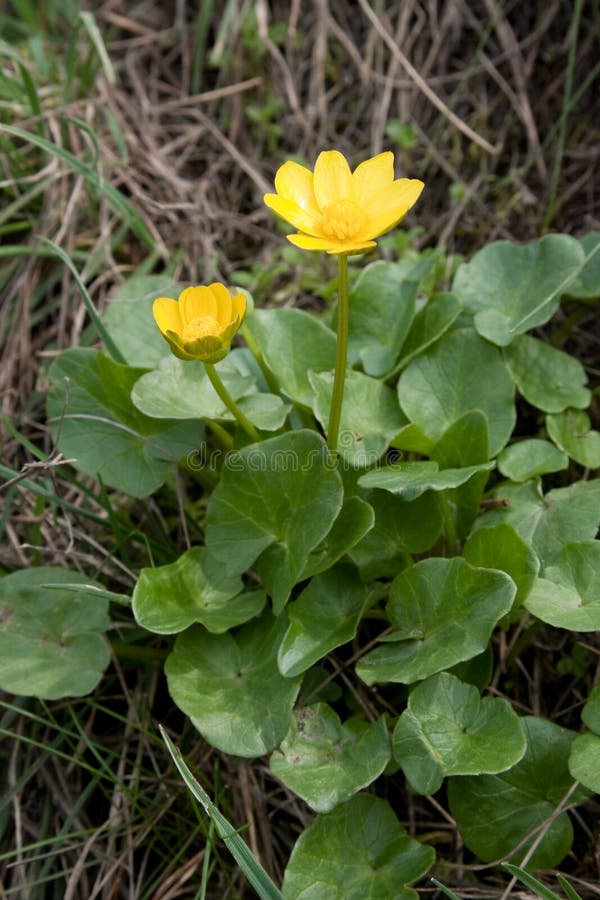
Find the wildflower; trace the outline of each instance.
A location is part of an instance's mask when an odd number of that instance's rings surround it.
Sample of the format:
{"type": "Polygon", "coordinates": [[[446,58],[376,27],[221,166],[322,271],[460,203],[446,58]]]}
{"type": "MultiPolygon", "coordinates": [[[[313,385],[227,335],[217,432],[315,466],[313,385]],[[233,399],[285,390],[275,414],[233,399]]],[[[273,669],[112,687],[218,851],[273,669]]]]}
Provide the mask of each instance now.
{"type": "Polygon", "coordinates": [[[224,358],[230,349],[231,341],[241,325],[246,311],[246,300],[242,292],[232,297],[226,287],[218,282],[207,286],[195,286],[185,289],[180,295],[178,301],[163,296],[153,302],[153,313],[156,323],[174,355],[183,360],[200,360],[206,363],[213,364],[224,358]]]}
{"type": "Polygon", "coordinates": [[[311,250],[323,250],[329,253],[344,254],[360,252],[375,246],[375,238],[394,228],[417,200],[424,186],[419,179],[394,179],[393,156],[392,152],[384,152],[362,163],[352,173],[345,158],[338,150],[320,152],[313,172],[293,161],[288,161],[279,168],[275,178],[276,194],[265,194],[264,201],[275,213],[298,229],[298,233],[286,236],[292,243],[301,248],[311,250]]]}

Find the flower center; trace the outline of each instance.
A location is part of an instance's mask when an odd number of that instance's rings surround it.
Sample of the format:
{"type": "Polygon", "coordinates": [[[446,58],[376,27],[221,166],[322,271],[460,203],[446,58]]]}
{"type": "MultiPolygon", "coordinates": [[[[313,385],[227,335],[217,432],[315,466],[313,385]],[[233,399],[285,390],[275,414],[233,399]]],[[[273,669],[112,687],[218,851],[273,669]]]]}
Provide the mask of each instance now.
{"type": "Polygon", "coordinates": [[[353,238],[365,225],[365,216],[357,203],[351,200],[340,200],[329,204],[322,212],[322,220],[321,224],[323,232],[327,236],[341,241],[353,238]]]}
{"type": "Polygon", "coordinates": [[[186,323],[183,328],[182,335],[184,341],[191,341],[208,336],[217,336],[221,334],[223,330],[217,319],[209,315],[195,318],[186,323]]]}

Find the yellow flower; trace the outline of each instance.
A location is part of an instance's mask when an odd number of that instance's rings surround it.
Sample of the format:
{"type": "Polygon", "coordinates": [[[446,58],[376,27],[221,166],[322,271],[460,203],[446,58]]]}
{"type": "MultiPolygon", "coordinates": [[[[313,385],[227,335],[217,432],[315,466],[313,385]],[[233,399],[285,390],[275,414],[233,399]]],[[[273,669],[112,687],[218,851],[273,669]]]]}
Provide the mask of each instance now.
{"type": "Polygon", "coordinates": [[[246,310],[246,300],[242,292],[232,297],[226,287],[218,282],[207,286],[195,286],[185,289],[180,295],[178,301],[164,297],[157,298],[153,304],[153,315],[162,334],[169,344],[171,351],[179,358],[185,360],[200,360],[206,363],[214,364],[225,357],[230,348],[231,341],[242,323],[246,310]]]}
{"type": "Polygon", "coordinates": [[[394,160],[392,152],[384,152],[362,163],[352,173],[345,158],[338,150],[320,152],[313,172],[290,160],[280,167],[275,178],[276,194],[265,194],[264,201],[275,213],[298,229],[298,233],[286,236],[292,243],[301,248],[339,254],[360,252],[375,246],[375,238],[395,227],[417,200],[424,186],[418,179],[394,179],[394,160]]]}

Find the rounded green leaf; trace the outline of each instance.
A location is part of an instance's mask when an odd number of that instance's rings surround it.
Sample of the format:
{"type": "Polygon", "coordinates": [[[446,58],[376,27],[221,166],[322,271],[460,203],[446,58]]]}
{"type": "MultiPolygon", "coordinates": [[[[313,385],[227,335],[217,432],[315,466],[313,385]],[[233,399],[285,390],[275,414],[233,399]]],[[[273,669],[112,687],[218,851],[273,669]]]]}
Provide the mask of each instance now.
{"type": "Polygon", "coordinates": [[[570,409],[560,414],[546,416],[546,427],[549,435],[558,447],[565,452],[576,462],[585,467],[594,469],[600,467],[600,432],[591,429],[590,417],[584,412],[579,410],[570,409]]]}
{"type": "Polygon", "coordinates": [[[287,731],[292,709],[300,687],[300,678],[284,678],[277,668],[277,650],[286,624],[285,619],[269,615],[245,625],[233,633],[214,635],[198,626],[193,626],[178,636],[173,650],[166,659],[165,668],[170,695],[208,742],[224,752],[244,757],[259,756],[272,750],[279,745],[287,731]]]}
{"type": "Polygon", "coordinates": [[[308,378],[308,371],[320,372],[333,369],[335,365],[336,341],[335,334],[313,315],[298,309],[256,309],[246,321],[245,327],[254,339],[267,365],[274,375],[284,393],[292,400],[310,408],[313,400],[313,394],[308,378]]]}
{"type": "Polygon", "coordinates": [[[424,354],[415,358],[404,371],[398,383],[398,391],[401,407],[408,417],[434,442],[438,441],[449,427],[466,413],[477,409],[487,418],[489,432],[489,452],[492,457],[505,445],[515,424],[514,387],[498,350],[470,329],[462,328],[446,334],[424,354]]]}
{"type": "Polygon", "coordinates": [[[582,711],[581,716],[582,720],[590,730],[600,735],[600,682],[592,690],[582,711]]]}
{"type": "Polygon", "coordinates": [[[410,330],[401,350],[400,359],[394,370],[396,372],[406,367],[414,358],[422,353],[439,339],[450,327],[459,315],[461,308],[460,300],[452,293],[440,293],[432,297],[417,313],[414,317],[410,330]]]}
{"type": "Polygon", "coordinates": [[[288,677],[302,673],[336,647],[350,641],[356,635],[356,630],[367,601],[367,590],[350,567],[337,566],[313,578],[297,599],[289,604],[287,610],[289,625],[278,650],[278,662],[281,673],[288,677]]]}
{"type": "Polygon", "coordinates": [[[390,758],[390,741],[384,716],[371,724],[354,718],[343,724],[332,708],[323,702],[295,710],[288,732],[280,747],[272,755],[270,765],[274,775],[318,812],[329,812],[375,780],[382,773],[390,758]]]}
{"type": "Polygon", "coordinates": [[[516,336],[547,322],[556,310],[561,296],[565,292],[584,261],[585,255],[578,241],[567,235],[552,234],[527,244],[519,245],[504,241],[492,242],[475,254],[471,261],[459,268],[454,279],[453,288],[467,310],[474,314],[475,327],[481,336],[501,346],[507,346],[516,336]]]}
{"type": "Polygon", "coordinates": [[[374,521],[374,512],[372,506],[357,496],[350,496],[345,500],[342,508],[331,529],[322,542],[312,551],[302,572],[302,580],[330,568],[343,556],[351,551],[373,527],[374,521]]]}
{"type": "MultiPolygon", "coordinates": [[[[347,371],[341,415],[338,451],[345,462],[357,467],[364,467],[375,464],[385,451],[391,440],[407,421],[401,411],[394,391],[381,381],[358,372],[347,371]]],[[[328,372],[318,373],[310,372],[309,377],[314,393],[313,411],[324,429],[328,428],[333,384],[333,373],[328,372]]]]}
{"type": "Polygon", "coordinates": [[[417,461],[413,462],[401,462],[390,466],[373,469],[360,477],[358,483],[362,488],[379,488],[393,493],[407,501],[412,501],[428,491],[443,491],[459,487],[467,482],[478,473],[490,471],[494,466],[493,462],[459,468],[446,469],[440,472],[438,463],[434,461],[417,461]]]}
{"type": "Polygon", "coordinates": [[[537,408],[549,413],[561,412],[569,407],[582,408],[589,406],[591,394],[586,386],[587,376],[581,363],[574,357],[530,335],[523,335],[518,338],[508,347],[504,349],[504,358],[509,371],[519,391],[526,400],[537,408]]]}
{"type": "Polygon", "coordinates": [[[525,603],[526,608],[539,619],[553,626],[581,632],[590,632],[600,630],[600,541],[592,540],[567,544],[557,558],[554,565],[545,569],[543,578],[537,579],[525,603]]]}
{"type": "Polygon", "coordinates": [[[257,444],[253,444],[227,456],[219,485],[215,490],[208,505],[206,543],[212,554],[224,563],[231,574],[241,574],[260,557],[257,567],[265,588],[272,598],[275,612],[282,609],[294,584],[299,580],[312,552],[329,532],[342,507],[343,491],[340,474],[331,465],[328,451],[323,439],[312,431],[298,430],[257,444]]]}
{"type": "Polygon", "coordinates": [[[497,461],[498,470],[506,477],[515,482],[523,482],[544,474],[563,470],[568,467],[568,458],[566,454],[549,442],[541,439],[527,439],[511,444],[502,451],[497,461]]]}
{"type": "Polygon", "coordinates": [[[600,297],[600,231],[592,231],[580,238],[579,242],[585,254],[584,264],[574,281],[569,285],[567,293],[572,297],[583,300],[594,300],[600,297]]]}
{"type": "Polygon", "coordinates": [[[589,732],[577,736],[573,742],[569,759],[569,770],[571,775],[585,787],[597,794],[600,794],[600,735],[589,732]]]}
{"type": "MultiPolygon", "coordinates": [[[[486,863],[505,856],[520,861],[525,855],[533,840],[539,838],[538,826],[543,829],[543,836],[527,865],[533,869],[557,867],[569,850],[573,839],[573,829],[567,813],[562,813],[548,825],[548,821],[574,784],[568,769],[568,757],[575,734],[550,722],[532,717],[526,717],[521,720],[526,733],[528,746],[524,757],[509,771],[496,775],[467,776],[451,778],[448,783],[448,796],[451,812],[457,822],[462,838],[469,849],[486,863]],[[533,831],[532,837],[513,854],[514,849],[533,831]]],[[[569,797],[572,803],[582,802],[585,791],[577,790],[569,797]]]]}
{"type": "Polygon", "coordinates": [[[392,583],[387,611],[388,618],[394,629],[385,642],[362,658],[356,668],[358,676],[368,684],[379,682],[395,682],[410,684],[477,655],[485,649],[495,625],[511,607],[517,588],[510,577],[503,572],[472,567],[461,558],[446,559],[430,558],[418,563],[399,575],[392,583]]]}
{"type": "Polygon", "coordinates": [[[117,364],[100,352],[85,348],[77,348],[63,352],[50,367],[49,374],[51,385],[47,400],[48,417],[59,448],[66,458],[74,460],[73,465],[79,470],[137,498],[146,497],[163,484],[177,461],[200,446],[204,432],[202,422],[179,422],[169,418],[157,420],[142,414],[131,401],[130,393],[145,370],[117,364]]]}
{"type": "Polygon", "coordinates": [[[15,572],[0,578],[0,688],[14,694],[52,699],[68,696],[84,696],[95,688],[110,661],[110,652],[104,633],[108,627],[108,599],[95,593],[99,587],[96,582],[78,573],[57,567],[40,567],[15,572]]]}
{"type": "Polygon", "coordinates": [[[406,886],[424,875],[433,865],[435,854],[433,848],[419,843],[409,836],[385,801],[362,793],[328,814],[318,815],[313,823],[303,833],[295,845],[286,870],[282,889],[286,900],[417,900],[417,892],[406,886]]]}
{"type": "Polygon", "coordinates": [[[142,569],[134,591],[132,602],[134,615],[141,626],[155,633],[168,634],[180,632],[194,623],[201,623],[211,632],[220,633],[244,622],[260,612],[266,599],[262,590],[242,594],[243,586],[241,577],[228,575],[220,562],[216,561],[204,547],[195,547],[188,550],[173,563],[159,567],[142,569]]]}
{"type": "Polygon", "coordinates": [[[395,364],[412,322],[415,310],[415,300],[418,282],[414,280],[408,280],[405,268],[399,264],[380,260],[367,265],[362,271],[350,292],[349,299],[350,314],[349,323],[348,357],[351,365],[361,361],[366,373],[373,376],[381,376],[390,371],[395,364]]]}
{"type": "Polygon", "coordinates": [[[523,540],[512,526],[506,522],[500,522],[494,526],[481,528],[469,537],[463,548],[463,557],[471,564],[478,567],[502,570],[511,577],[517,588],[515,606],[522,605],[534,584],[540,568],[539,560],[530,545],[523,540]]]}
{"type": "Polygon", "coordinates": [[[526,751],[526,739],[518,717],[507,700],[499,698],[480,698],[477,688],[460,680],[447,672],[441,672],[418,685],[411,691],[407,708],[400,717],[393,732],[392,743],[394,756],[401,766],[412,787],[420,794],[432,794],[440,788],[445,776],[503,772],[517,763],[526,751]]]}

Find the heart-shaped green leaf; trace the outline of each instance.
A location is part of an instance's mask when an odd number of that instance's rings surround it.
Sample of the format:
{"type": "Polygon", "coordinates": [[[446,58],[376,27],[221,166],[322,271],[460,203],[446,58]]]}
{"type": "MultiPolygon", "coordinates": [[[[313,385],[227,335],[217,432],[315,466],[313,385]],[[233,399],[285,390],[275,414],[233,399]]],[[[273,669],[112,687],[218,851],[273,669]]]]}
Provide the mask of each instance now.
{"type": "MultiPolygon", "coordinates": [[[[407,421],[401,411],[394,391],[381,381],[358,372],[348,371],[346,377],[338,443],[338,450],[344,461],[353,466],[362,467],[375,464],[385,451],[390,441],[407,421]]],[[[333,373],[319,373],[310,372],[309,377],[314,393],[313,409],[316,417],[325,430],[328,426],[333,386],[333,373]]]]}
{"type": "Polygon", "coordinates": [[[595,793],[600,795],[600,736],[589,732],[577,736],[573,742],[569,758],[569,770],[573,778],[595,793]]]}
{"type": "Polygon", "coordinates": [[[579,241],[585,255],[583,267],[574,281],[569,284],[568,291],[569,296],[583,300],[594,300],[600,297],[600,231],[592,231],[582,237],[579,241]]]}
{"type": "Polygon", "coordinates": [[[308,371],[320,372],[333,369],[335,364],[336,342],[335,334],[313,315],[298,309],[256,309],[246,322],[245,327],[256,343],[268,367],[274,375],[284,393],[292,400],[310,408],[313,400],[313,394],[308,378],[308,371]]]}
{"type": "Polygon", "coordinates": [[[506,572],[513,580],[517,588],[514,606],[520,606],[525,600],[534,584],[540,568],[539,561],[531,546],[523,540],[512,526],[506,522],[500,522],[494,526],[479,529],[468,539],[463,548],[463,556],[471,564],[478,567],[496,569],[506,572]]]}
{"type": "Polygon", "coordinates": [[[595,685],[589,695],[586,703],[582,711],[581,716],[582,720],[589,729],[600,736],[600,683],[595,685]]]}
{"type": "Polygon", "coordinates": [[[319,815],[303,833],[295,845],[286,870],[282,889],[286,900],[418,900],[417,892],[406,886],[428,872],[436,857],[433,848],[419,843],[408,835],[387,803],[374,796],[360,794],[330,813],[319,815]]]}
{"type": "Polygon", "coordinates": [[[600,467],[600,432],[591,429],[590,417],[584,412],[579,410],[569,409],[562,413],[546,416],[546,427],[549,435],[558,447],[567,453],[571,458],[584,467],[594,469],[600,467]]]}
{"type": "Polygon", "coordinates": [[[132,403],[130,397],[132,388],[145,370],[117,364],[100,352],[90,349],[78,348],[66,351],[57,358],[50,368],[49,377],[52,384],[47,398],[47,412],[59,448],[66,458],[74,459],[77,469],[137,498],[144,498],[162,485],[177,461],[202,445],[203,427],[200,422],[178,422],[171,419],[156,420],[143,415],[132,403]]]}
{"type": "Polygon", "coordinates": [[[219,485],[215,490],[208,505],[206,543],[212,554],[224,563],[231,574],[241,574],[260,557],[257,568],[277,613],[282,609],[294,584],[299,580],[311,553],[329,532],[342,507],[343,491],[340,475],[331,465],[327,448],[323,440],[312,431],[299,430],[250,446],[228,455],[219,485]]]}
{"type": "Polygon", "coordinates": [[[259,613],[265,602],[264,591],[255,591],[242,594],[243,584],[240,576],[228,576],[221,563],[215,560],[204,547],[194,547],[187,551],[173,563],[159,567],[142,569],[133,596],[132,604],[135,617],[139,624],[150,631],[161,634],[178,633],[194,623],[203,624],[210,632],[221,633],[246,621],[259,613]]]}
{"type": "Polygon", "coordinates": [[[570,283],[578,273],[585,259],[584,251],[577,240],[567,235],[552,234],[527,244],[519,245],[504,241],[495,242],[487,245],[457,271],[452,289],[460,298],[467,310],[474,314],[475,327],[482,336],[500,346],[507,346],[516,336],[547,322],[555,312],[561,297],[568,289],[570,283]]]}
{"type": "Polygon", "coordinates": [[[415,310],[415,300],[418,284],[417,280],[408,280],[404,267],[393,262],[378,261],[368,265],[364,268],[350,291],[349,302],[350,311],[349,324],[348,357],[351,365],[360,361],[367,375],[382,376],[393,368],[411,325],[415,310]]]}
{"type": "Polygon", "coordinates": [[[329,812],[375,780],[383,771],[391,756],[390,741],[384,716],[371,724],[354,718],[343,724],[332,708],[323,702],[296,710],[292,718],[288,732],[280,747],[271,757],[271,770],[280,780],[318,812],[329,812]]]}
{"type": "Polygon", "coordinates": [[[413,788],[419,793],[430,794],[439,790],[445,776],[503,772],[516,764],[526,751],[526,739],[518,717],[507,700],[499,698],[480,698],[478,689],[443,671],[418,685],[411,691],[407,708],[400,717],[393,732],[393,752],[413,788]]]}
{"type": "Polygon", "coordinates": [[[568,456],[548,441],[533,438],[522,440],[510,445],[503,450],[497,460],[498,470],[506,477],[515,482],[523,482],[544,474],[565,470],[568,466],[568,456]]]}
{"type": "Polygon", "coordinates": [[[286,623],[284,617],[276,618],[269,614],[243,626],[233,633],[214,635],[198,626],[193,626],[178,636],[172,653],[166,658],[165,669],[170,695],[209,743],[227,753],[244,757],[259,756],[274,749],[286,734],[292,710],[300,685],[300,678],[284,678],[277,668],[277,651],[286,623]]]}
{"type": "Polygon", "coordinates": [[[397,495],[407,501],[411,501],[419,497],[427,491],[444,491],[463,485],[478,473],[490,471],[494,466],[493,462],[478,465],[439,471],[439,464],[434,461],[416,461],[396,464],[371,470],[360,477],[358,483],[362,488],[379,488],[397,495]]]}
{"type": "Polygon", "coordinates": [[[0,688],[15,694],[51,699],[69,696],[84,696],[95,688],[110,661],[110,652],[104,634],[108,627],[108,600],[98,592],[99,584],[77,572],[55,567],[38,567],[12,573],[0,578],[0,688]]]}
{"type": "Polygon", "coordinates": [[[543,573],[544,577],[537,579],[525,603],[528,610],[538,618],[554,626],[580,632],[590,632],[600,630],[600,541],[591,540],[567,544],[557,558],[554,565],[546,568],[543,573]]]}
{"type": "Polygon", "coordinates": [[[441,293],[432,297],[417,313],[414,317],[410,330],[401,350],[400,359],[394,369],[394,373],[406,367],[414,358],[422,353],[433,344],[447,331],[458,316],[461,309],[460,300],[452,293],[441,293]]]}
{"type": "Polygon", "coordinates": [[[367,601],[367,590],[350,567],[337,566],[332,569],[314,577],[298,598],[288,605],[287,612],[289,624],[278,651],[279,670],[288,677],[300,674],[335,648],[351,640],[355,636],[356,630],[367,601]]]}
{"type": "MultiPolygon", "coordinates": [[[[564,813],[549,822],[557,807],[566,797],[573,785],[573,779],[568,771],[567,760],[575,734],[548,721],[532,717],[521,719],[527,737],[528,747],[524,757],[510,770],[502,774],[458,777],[450,779],[448,783],[450,810],[457,822],[462,837],[469,849],[485,862],[505,857],[513,857],[514,848],[520,846],[515,858],[521,861],[533,841],[540,838],[539,828],[543,829],[540,842],[527,864],[532,868],[551,868],[558,865],[569,850],[573,839],[573,831],[568,814],[564,813]],[[529,840],[521,843],[531,833],[529,840]]],[[[570,803],[581,802],[585,797],[585,791],[578,789],[570,797],[570,803]]]]}
{"type": "Polygon", "coordinates": [[[350,496],[345,500],[342,508],[331,529],[324,539],[310,554],[302,573],[301,580],[305,579],[331,568],[341,557],[350,552],[373,527],[374,521],[374,512],[372,506],[357,496],[350,496]]]}
{"type": "Polygon", "coordinates": [[[504,358],[509,371],[519,391],[526,400],[537,408],[549,413],[558,413],[569,407],[583,408],[589,406],[591,394],[586,386],[587,376],[582,364],[574,357],[530,335],[519,336],[509,347],[504,349],[504,358]]]}
{"type": "Polygon", "coordinates": [[[156,324],[152,312],[153,300],[159,296],[177,298],[184,288],[167,275],[152,275],[136,272],[114,291],[102,316],[104,324],[117,347],[129,365],[150,368],[156,366],[163,357],[170,354],[169,347],[156,324]]]}
{"type": "Polygon", "coordinates": [[[515,422],[514,388],[499,351],[469,328],[461,328],[447,333],[429,350],[412,361],[404,371],[398,383],[398,391],[401,407],[408,417],[434,442],[438,441],[449,427],[466,413],[475,410],[481,411],[487,419],[489,434],[489,455],[495,456],[509,438],[515,422]]]}
{"type": "Polygon", "coordinates": [[[511,607],[517,588],[509,576],[499,571],[474,568],[461,558],[444,559],[430,558],[418,563],[399,575],[391,585],[387,614],[394,631],[387,637],[386,642],[364,656],[356,667],[357,674],[368,684],[390,681],[411,684],[476,655],[485,649],[494,626],[511,607]]]}

